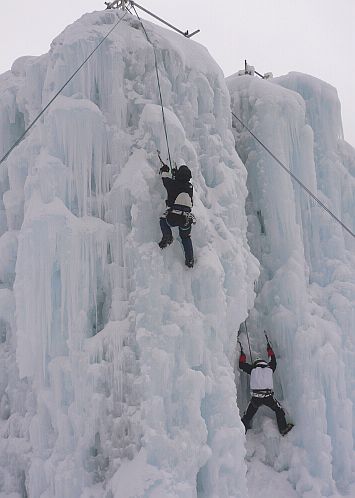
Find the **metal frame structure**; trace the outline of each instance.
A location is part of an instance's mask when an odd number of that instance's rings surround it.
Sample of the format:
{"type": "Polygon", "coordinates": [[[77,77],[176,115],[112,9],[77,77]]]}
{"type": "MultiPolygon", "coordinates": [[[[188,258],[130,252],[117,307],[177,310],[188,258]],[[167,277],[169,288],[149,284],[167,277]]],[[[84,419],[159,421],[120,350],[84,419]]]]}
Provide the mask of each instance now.
{"type": "MultiPolygon", "coordinates": [[[[253,73],[255,73],[255,74],[263,79],[268,79],[273,77],[272,73],[268,72],[263,75],[257,71],[253,67],[253,73]]],[[[251,74],[250,70],[249,72],[249,67],[247,63],[247,60],[245,60],[245,65],[244,74],[251,74]]]]}
{"type": "Polygon", "coordinates": [[[104,2],[107,7],[105,8],[110,9],[112,9],[119,8],[123,10],[125,10],[128,4],[130,3],[129,0],[115,0],[111,2],[104,2]]]}
{"type": "Polygon", "coordinates": [[[115,0],[111,2],[105,2],[106,8],[109,9],[114,9],[116,8],[124,10],[128,10],[128,6],[133,6],[141,10],[156,19],[187,38],[191,38],[195,35],[200,32],[199,28],[191,33],[187,30],[185,32],[179,29],[166,21],[132,0],[115,0]]]}

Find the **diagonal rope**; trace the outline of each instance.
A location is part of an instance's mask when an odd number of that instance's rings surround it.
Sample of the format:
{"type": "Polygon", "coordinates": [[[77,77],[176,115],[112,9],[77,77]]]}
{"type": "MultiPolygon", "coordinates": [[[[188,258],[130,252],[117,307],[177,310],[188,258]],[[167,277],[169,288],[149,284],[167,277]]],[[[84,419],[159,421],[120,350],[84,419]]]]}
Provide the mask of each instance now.
{"type": "Polygon", "coordinates": [[[158,68],[158,64],[155,47],[149,37],[142,21],[135,8],[134,3],[131,3],[132,7],[136,15],[140,22],[148,42],[150,43],[153,49],[154,53],[155,65],[155,69],[157,78],[158,86],[162,116],[163,124],[165,135],[167,147],[170,166],[171,170],[173,169],[172,164],[169,145],[168,137],[167,128],[163,103],[161,88],[159,75],[158,68]]]}
{"type": "Polygon", "coordinates": [[[273,158],[282,168],[285,171],[310,195],[314,201],[316,201],[320,207],[324,209],[334,220],[342,226],[344,230],[346,230],[349,234],[355,238],[355,233],[346,225],[314,194],[279,160],[261,140],[248,128],[236,114],[231,111],[232,114],[239,122],[253,137],[273,158]]]}
{"type": "Polygon", "coordinates": [[[7,152],[0,160],[0,165],[6,160],[14,148],[22,141],[25,136],[29,131],[41,117],[48,108],[54,101],[59,95],[62,91],[69,83],[92,56],[96,51],[104,42],[125,17],[128,13],[126,12],[109,31],[96,47],[92,51],[83,62],[76,70],[66,82],[58,91],[42,110],[34,120],[25,130],[23,133],[16,141],[7,152]]]}

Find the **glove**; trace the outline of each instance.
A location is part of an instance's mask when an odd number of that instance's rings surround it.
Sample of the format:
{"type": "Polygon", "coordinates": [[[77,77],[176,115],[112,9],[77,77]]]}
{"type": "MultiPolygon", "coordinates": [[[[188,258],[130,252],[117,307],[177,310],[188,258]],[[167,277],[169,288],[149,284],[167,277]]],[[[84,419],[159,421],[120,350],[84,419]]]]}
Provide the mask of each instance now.
{"type": "Polygon", "coordinates": [[[246,362],[246,356],[244,352],[242,351],[241,351],[239,359],[239,362],[242,363],[246,362]]]}
{"type": "Polygon", "coordinates": [[[272,348],[270,344],[267,344],[267,352],[269,357],[274,356],[274,353],[272,348]]]}
{"type": "Polygon", "coordinates": [[[162,172],[167,172],[167,174],[170,170],[168,166],[167,165],[163,165],[160,169],[160,174],[164,173],[162,172]]]}

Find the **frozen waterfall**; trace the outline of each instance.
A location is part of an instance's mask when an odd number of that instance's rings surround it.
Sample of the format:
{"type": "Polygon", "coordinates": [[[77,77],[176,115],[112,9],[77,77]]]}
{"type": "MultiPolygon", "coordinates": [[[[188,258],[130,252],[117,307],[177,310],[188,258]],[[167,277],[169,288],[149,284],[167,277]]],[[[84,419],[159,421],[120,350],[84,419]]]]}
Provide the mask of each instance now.
{"type": "MultiPolygon", "coordinates": [[[[348,493],[354,482],[354,375],[355,277],[354,240],[295,183],[237,121],[234,126],[237,150],[248,170],[248,196],[246,204],[249,231],[248,238],[253,253],[261,263],[261,273],[258,283],[255,304],[248,321],[254,352],[265,349],[264,329],[270,330],[278,361],[276,394],[297,426],[281,444],[269,429],[270,419],[257,415],[254,434],[247,438],[247,458],[249,462],[249,482],[258,497],[257,487],[270,466],[285,475],[296,494],[281,482],[280,496],[321,497],[348,493]],[[254,465],[258,459],[265,465],[254,465]]],[[[273,153],[314,193],[354,231],[355,196],[354,155],[343,153],[351,148],[342,140],[340,106],[335,89],[315,78],[296,73],[268,81],[237,75],[227,78],[234,112],[273,153]]],[[[238,392],[240,409],[245,408],[245,379],[240,374],[238,392]]]]}
{"type": "MultiPolygon", "coordinates": [[[[304,193],[231,115],[231,108],[293,173],[341,219],[355,231],[355,150],[343,140],[340,107],[335,89],[313,77],[297,73],[264,81],[250,75],[225,77],[203,45],[143,21],[156,51],[171,154],[176,164],[188,164],[193,173],[195,224],[192,233],[196,263],[193,270],[185,268],[180,239],[161,252],[159,218],[165,208],[165,192],[158,174],[157,148],[167,157],[152,45],[148,42],[137,19],[128,14],[0,168],[0,498],[337,498],[355,495],[355,343],[355,242],[304,193]],[[295,426],[285,439],[280,437],[272,413],[261,408],[246,436],[240,418],[249,400],[248,379],[236,369],[238,328],[247,351],[243,323],[246,319],[253,352],[265,353],[264,329],[268,331],[278,359],[274,390],[295,426]]],[[[119,10],[89,13],[67,28],[52,43],[49,53],[38,57],[21,57],[0,79],[0,153],[1,157],[118,20],[119,10]]]]}
{"type": "MultiPolygon", "coordinates": [[[[235,150],[230,118],[230,98],[222,72],[202,46],[146,22],[150,38],[156,47],[172,157],[178,164],[187,163],[192,168],[195,193],[195,213],[198,219],[192,235],[198,263],[192,272],[185,269],[178,239],[165,253],[159,249],[159,217],[164,209],[164,190],[160,181],[156,148],[166,155],[154,64],[154,52],[136,20],[129,15],[52,105],[41,123],[12,153],[1,172],[1,283],[2,355],[5,361],[1,378],[1,455],[0,487],[5,496],[73,498],[83,497],[132,498],[245,497],[247,492],[244,441],[244,431],[238,414],[233,369],[236,331],[252,305],[258,266],[247,245],[245,208],[246,171],[235,150]]],[[[20,59],[0,78],[1,104],[1,152],[7,148],[116,22],[116,11],[85,15],[54,40],[49,53],[41,57],[20,59]]]]}

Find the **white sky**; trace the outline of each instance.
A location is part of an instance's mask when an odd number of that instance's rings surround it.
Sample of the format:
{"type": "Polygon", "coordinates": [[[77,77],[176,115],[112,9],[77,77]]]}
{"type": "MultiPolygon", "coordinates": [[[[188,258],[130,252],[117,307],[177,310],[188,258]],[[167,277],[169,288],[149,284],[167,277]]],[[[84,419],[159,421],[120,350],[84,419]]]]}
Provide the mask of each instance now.
{"type": "MultiPolygon", "coordinates": [[[[261,73],[271,71],[276,76],[293,71],[304,72],[320,78],[336,87],[341,101],[345,139],[355,147],[355,0],[228,0],[222,1],[204,0],[137,0],[140,4],[184,30],[202,29],[194,39],[205,45],[224,71],[227,76],[244,67],[244,58],[261,73]]],[[[103,0],[62,0],[58,2],[47,0],[4,0],[1,5],[0,24],[0,73],[9,69],[16,58],[25,55],[39,55],[48,51],[49,45],[53,38],[84,13],[105,8],[103,0]]]]}

